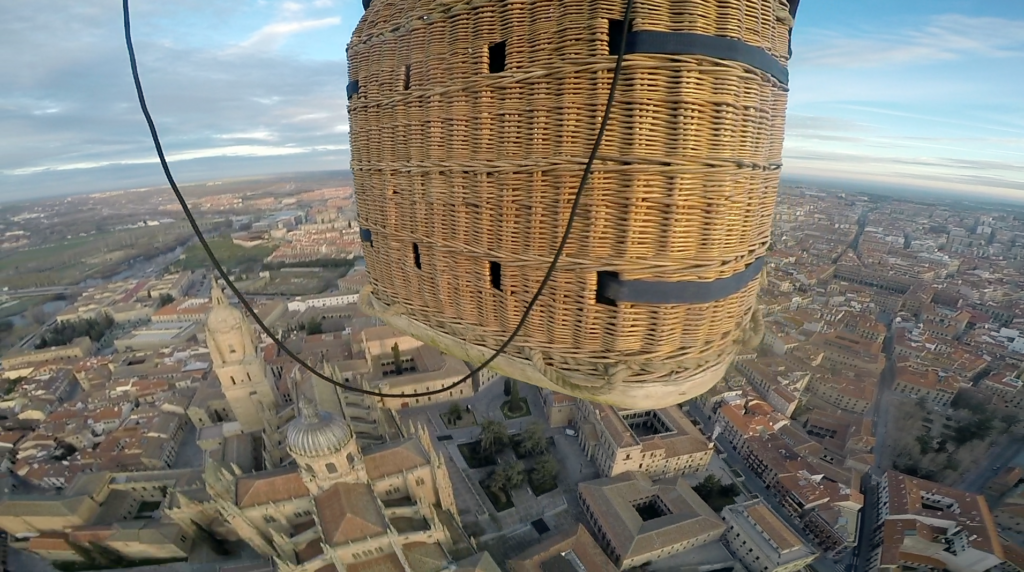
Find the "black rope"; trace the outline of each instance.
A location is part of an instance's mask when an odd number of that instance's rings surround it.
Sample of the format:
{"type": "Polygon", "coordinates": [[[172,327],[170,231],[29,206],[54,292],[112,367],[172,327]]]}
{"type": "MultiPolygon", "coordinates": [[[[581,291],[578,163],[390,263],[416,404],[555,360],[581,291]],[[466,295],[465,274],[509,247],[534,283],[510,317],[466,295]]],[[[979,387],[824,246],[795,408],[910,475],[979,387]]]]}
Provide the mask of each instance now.
{"type": "Polygon", "coordinates": [[[562,237],[546,273],[512,333],[490,357],[462,378],[447,386],[425,392],[406,394],[384,393],[341,383],[322,373],[302,359],[274,334],[258,315],[232,281],[209,245],[174,179],[164,153],[154,121],[148,109],[138,70],[130,29],[129,0],[123,0],[123,11],[125,39],[133,78],[140,106],[150,132],[157,155],[165,176],[193,231],[217,272],[258,326],[281,351],[317,378],[348,391],[381,398],[392,398],[432,396],[446,392],[464,383],[483,370],[504,352],[520,332],[551,278],[567,244],[581,201],[582,196],[607,129],[626,50],[626,43],[633,0],[627,0],[623,21],[625,30],[621,37],[616,63],[601,124],[575,194],[562,237]]]}

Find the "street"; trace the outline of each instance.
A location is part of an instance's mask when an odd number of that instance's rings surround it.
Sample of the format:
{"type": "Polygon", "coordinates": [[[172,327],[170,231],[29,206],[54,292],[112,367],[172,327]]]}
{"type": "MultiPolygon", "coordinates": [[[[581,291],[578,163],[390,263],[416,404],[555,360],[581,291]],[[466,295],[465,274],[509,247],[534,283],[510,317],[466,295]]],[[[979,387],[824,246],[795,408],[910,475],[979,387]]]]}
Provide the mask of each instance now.
{"type": "MultiPolygon", "coordinates": [[[[760,496],[778,516],[784,520],[809,546],[816,548],[814,542],[806,533],[801,526],[777,501],[774,494],[768,490],[760,479],[749,470],[727,440],[721,434],[716,440],[719,446],[728,453],[722,455],[723,461],[732,468],[739,471],[744,477],[743,484],[752,492],[760,496]]],[[[851,553],[847,553],[843,558],[836,562],[821,556],[811,564],[811,568],[820,572],[840,572],[851,557],[851,553]]],[[[690,405],[689,412],[703,424],[707,434],[712,435],[714,429],[712,421],[695,405],[690,405]]]]}
{"type": "Polygon", "coordinates": [[[1002,442],[992,449],[976,469],[965,475],[957,487],[968,492],[980,493],[989,481],[999,474],[1001,470],[1009,465],[1013,465],[1016,460],[1024,457],[1024,440],[1014,435],[1007,435],[1002,438],[1002,442]],[[994,470],[998,466],[1000,470],[994,470]]]}
{"type": "Polygon", "coordinates": [[[871,472],[876,476],[881,477],[884,473],[887,466],[886,442],[890,403],[893,397],[891,393],[895,380],[895,360],[892,356],[893,352],[893,329],[890,324],[889,331],[884,340],[883,351],[886,357],[886,364],[880,377],[875,400],[871,408],[871,416],[873,420],[875,439],[874,453],[875,457],[875,464],[871,472]]]}
{"type": "Polygon", "coordinates": [[[864,489],[865,497],[864,506],[861,511],[858,533],[858,542],[852,553],[852,565],[847,569],[851,572],[867,572],[871,548],[870,541],[873,535],[872,533],[876,525],[877,513],[875,508],[877,501],[877,489],[870,475],[864,475],[864,489]]]}

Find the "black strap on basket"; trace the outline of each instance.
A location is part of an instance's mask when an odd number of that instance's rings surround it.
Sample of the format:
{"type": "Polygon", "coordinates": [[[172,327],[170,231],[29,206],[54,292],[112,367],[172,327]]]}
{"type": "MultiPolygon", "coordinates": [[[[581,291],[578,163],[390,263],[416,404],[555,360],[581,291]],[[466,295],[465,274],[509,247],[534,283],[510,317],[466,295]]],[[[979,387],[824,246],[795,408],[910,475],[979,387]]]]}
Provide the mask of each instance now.
{"type": "Polygon", "coordinates": [[[758,277],[765,263],[765,257],[760,257],[748,265],[745,269],[730,276],[710,281],[680,281],[674,282],[639,280],[621,280],[616,272],[598,272],[597,298],[615,302],[664,305],[685,304],[705,304],[726,298],[737,293],[758,277]]]}
{"type": "Polygon", "coordinates": [[[773,77],[783,85],[788,85],[789,75],[785,65],[762,48],[734,39],[695,33],[683,32],[645,31],[631,31],[627,43],[626,54],[699,55],[746,64],[773,77]]]}

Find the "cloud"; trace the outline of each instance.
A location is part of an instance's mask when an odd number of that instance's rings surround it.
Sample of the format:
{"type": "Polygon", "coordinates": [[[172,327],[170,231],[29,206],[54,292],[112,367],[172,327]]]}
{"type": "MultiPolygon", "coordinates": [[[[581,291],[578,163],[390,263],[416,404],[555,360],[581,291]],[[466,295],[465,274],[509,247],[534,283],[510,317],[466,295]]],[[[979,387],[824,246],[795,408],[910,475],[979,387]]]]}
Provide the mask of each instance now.
{"type": "Polygon", "coordinates": [[[341,21],[340,17],[330,17],[318,19],[282,22],[276,22],[263,27],[238,45],[242,48],[264,50],[270,50],[277,49],[292,35],[313,30],[339,25],[341,21]]]}
{"type": "MultiPolygon", "coordinates": [[[[312,147],[235,145],[235,146],[204,148],[167,154],[166,157],[169,163],[194,160],[221,157],[267,157],[298,154],[316,151],[328,151],[347,150],[349,145],[339,145],[312,147]]],[[[159,159],[154,155],[142,157],[75,163],[67,163],[10,170],[0,172],[5,175],[27,175],[52,171],[91,169],[116,165],[131,165],[157,163],[159,159]]]]}
{"type": "Polygon", "coordinates": [[[881,114],[924,120],[930,122],[936,122],[959,125],[969,127],[975,129],[983,129],[1001,131],[1013,133],[1024,134],[1024,129],[1020,129],[1008,128],[992,124],[988,124],[952,119],[945,117],[932,116],[889,109],[857,105],[844,105],[840,104],[844,107],[851,109],[881,114]]]}
{"type": "Polygon", "coordinates": [[[250,139],[263,140],[267,141],[276,139],[276,135],[268,131],[251,131],[253,132],[235,133],[231,133],[218,135],[214,136],[219,139],[250,139]]]}
{"type": "Polygon", "coordinates": [[[904,64],[928,64],[974,56],[993,58],[1021,57],[1024,53],[1024,20],[947,14],[930,17],[924,27],[898,32],[870,32],[854,35],[831,33],[808,34],[805,38],[806,42],[796,53],[795,60],[799,65],[834,68],[898,66],[904,64]]]}
{"type": "Polygon", "coordinates": [[[1012,162],[934,157],[895,157],[856,152],[837,151],[808,148],[787,149],[784,159],[784,173],[789,176],[804,175],[895,183],[906,185],[1005,196],[1007,191],[1024,191],[1024,165],[1012,162]]]}
{"type": "MultiPolygon", "coordinates": [[[[118,18],[109,18],[117,3],[106,0],[103,5],[57,0],[41,0],[9,5],[0,21],[0,99],[0,200],[161,184],[162,176],[135,95],[118,18]]],[[[147,99],[176,176],[186,182],[263,173],[348,168],[347,128],[346,65],[342,59],[313,59],[271,50],[224,51],[224,44],[172,43],[153,30],[173,30],[192,22],[205,7],[190,0],[181,0],[189,9],[169,14],[167,4],[140,3],[133,15],[135,46],[147,99]],[[147,10],[161,10],[158,20],[147,10]]],[[[204,26],[215,26],[222,14],[237,4],[224,0],[207,0],[218,18],[199,19],[204,26]]],[[[245,20],[232,13],[231,22],[245,20]]]]}

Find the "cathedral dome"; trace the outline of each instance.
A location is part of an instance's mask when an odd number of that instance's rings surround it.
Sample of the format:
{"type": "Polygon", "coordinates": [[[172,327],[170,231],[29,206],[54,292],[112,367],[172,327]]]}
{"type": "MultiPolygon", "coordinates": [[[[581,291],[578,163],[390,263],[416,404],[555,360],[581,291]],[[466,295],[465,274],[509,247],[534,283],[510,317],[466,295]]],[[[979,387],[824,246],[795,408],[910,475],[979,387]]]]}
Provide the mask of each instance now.
{"type": "Polygon", "coordinates": [[[352,438],[351,430],[345,422],[328,412],[318,410],[312,400],[302,396],[299,403],[299,415],[288,427],[286,437],[286,445],[288,452],[295,457],[314,458],[333,454],[343,449],[352,438]]]}

